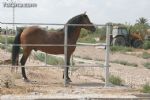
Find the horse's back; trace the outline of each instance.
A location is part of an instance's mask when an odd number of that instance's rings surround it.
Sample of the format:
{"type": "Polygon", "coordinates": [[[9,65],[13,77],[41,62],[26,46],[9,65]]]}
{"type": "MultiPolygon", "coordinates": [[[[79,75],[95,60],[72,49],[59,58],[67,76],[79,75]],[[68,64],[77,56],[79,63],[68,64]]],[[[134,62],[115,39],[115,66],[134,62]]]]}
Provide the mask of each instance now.
{"type": "Polygon", "coordinates": [[[37,44],[43,42],[44,42],[45,38],[46,36],[47,38],[46,34],[47,36],[47,32],[41,28],[37,26],[33,26],[25,28],[21,34],[21,38],[20,36],[21,40],[21,43],[24,44],[37,44]]]}

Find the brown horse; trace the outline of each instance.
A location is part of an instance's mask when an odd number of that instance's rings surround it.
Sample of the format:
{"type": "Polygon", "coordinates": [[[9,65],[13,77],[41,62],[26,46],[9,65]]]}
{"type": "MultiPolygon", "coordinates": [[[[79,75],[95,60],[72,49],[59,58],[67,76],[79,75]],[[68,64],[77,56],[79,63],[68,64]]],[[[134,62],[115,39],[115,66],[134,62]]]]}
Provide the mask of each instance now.
{"type": "MultiPolygon", "coordinates": [[[[22,66],[24,66],[26,62],[28,57],[30,54],[32,50],[38,50],[51,54],[64,54],[64,46],[56,46],[59,45],[63,45],[64,43],[64,28],[56,32],[48,32],[36,26],[32,26],[24,29],[20,29],[18,34],[17,34],[15,38],[13,47],[12,48],[12,65],[18,65],[18,60],[19,56],[20,46],[21,45],[23,49],[23,55],[20,62],[22,66]],[[57,45],[55,46],[41,46],[44,45],[49,45],[47,44],[57,45]],[[30,46],[28,45],[29,43],[30,45],[30,46]],[[37,46],[38,45],[40,46],[37,46]]],[[[91,24],[91,26],[84,26],[86,25],[78,26],[68,26],[68,31],[67,29],[68,35],[68,44],[74,45],[75,44],[76,44],[78,38],[80,33],[82,27],[83,28],[89,30],[93,32],[96,30],[95,26],[91,23],[87,15],[85,14],[80,14],[70,19],[67,23],[68,24],[91,24]]],[[[76,47],[75,46],[71,46],[67,48],[67,65],[70,65],[70,58],[72,54],[75,50],[76,47]]],[[[26,75],[25,68],[26,67],[22,67],[21,66],[22,76],[25,81],[29,81],[26,75]]],[[[67,66],[67,72],[66,79],[67,77],[67,82],[71,82],[71,81],[68,74],[68,70],[69,68],[67,66]]]]}

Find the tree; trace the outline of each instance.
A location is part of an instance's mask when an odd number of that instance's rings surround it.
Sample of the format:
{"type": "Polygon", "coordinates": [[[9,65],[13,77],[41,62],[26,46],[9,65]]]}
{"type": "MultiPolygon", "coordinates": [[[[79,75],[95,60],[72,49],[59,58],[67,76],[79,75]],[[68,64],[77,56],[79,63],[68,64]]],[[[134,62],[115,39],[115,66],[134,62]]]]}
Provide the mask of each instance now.
{"type": "Polygon", "coordinates": [[[147,24],[148,20],[146,18],[142,17],[140,17],[137,21],[136,19],[137,24],[147,24]]]}
{"type": "Polygon", "coordinates": [[[139,32],[143,38],[144,36],[145,38],[145,35],[147,31],[147,30],[149,27],[148,23],[148,19],[144,18],[145,17],[141,17],[137,20],[136,21],[135,25],[133,25],[131,29],[131,33],[135,32],[139,32]]]}

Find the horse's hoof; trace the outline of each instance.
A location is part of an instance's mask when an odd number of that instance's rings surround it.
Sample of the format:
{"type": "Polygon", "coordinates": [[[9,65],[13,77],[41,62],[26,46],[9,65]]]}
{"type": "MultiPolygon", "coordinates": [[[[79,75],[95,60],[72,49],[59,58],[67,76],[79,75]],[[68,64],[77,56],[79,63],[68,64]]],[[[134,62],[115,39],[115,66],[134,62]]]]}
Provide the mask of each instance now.
{"type": "Polygon", "coordinates": [[[31,82],[29,79],[24,79],[23,78],[24,82],[29,82],[27,83],[31,82]]]}
{"type": "Polygon", "coordinates": [[[72,82],[70,78],[68,80],[67,78],[67,83],[68,83],[72,82]]]}

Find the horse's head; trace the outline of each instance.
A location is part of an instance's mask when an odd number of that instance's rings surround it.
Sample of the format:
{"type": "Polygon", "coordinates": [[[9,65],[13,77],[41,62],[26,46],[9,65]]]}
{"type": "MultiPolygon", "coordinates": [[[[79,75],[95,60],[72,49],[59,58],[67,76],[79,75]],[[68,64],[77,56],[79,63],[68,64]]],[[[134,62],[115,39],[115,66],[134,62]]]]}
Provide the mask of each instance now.
{"type": "MultiPolygon", "coordinates": [[[[87,25],[75,26],[68,26],[68,32],[70,37],[72,35],[70,34],[71,32],[72,34],[73,30],[74,32],[77,27],[83,28],[89,30],[93,32],[96,30],[95,25],[94,27],[93,23],[91,23],[87,15],[84,13],[85,14],[81,14],[74,17],[70,19],[67,23],[68,24],[89,24],[86,26],[87,25]]],[[[80,28],[78,28],[78,29],[79,29],[80,28]]]]}
{"type": "Polygon", "coordinates": [[[85,14],[81,14],[81,20],[82,18],[81,23],[82,24],[88,24],[86,27],[86,25],[81,28],[84,28],[90,31],[94,32],[96,29],[96,28],[93,24],[92,22],[91,24],[91,22],[87,15],[84,13],[85,14]]]}

